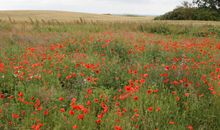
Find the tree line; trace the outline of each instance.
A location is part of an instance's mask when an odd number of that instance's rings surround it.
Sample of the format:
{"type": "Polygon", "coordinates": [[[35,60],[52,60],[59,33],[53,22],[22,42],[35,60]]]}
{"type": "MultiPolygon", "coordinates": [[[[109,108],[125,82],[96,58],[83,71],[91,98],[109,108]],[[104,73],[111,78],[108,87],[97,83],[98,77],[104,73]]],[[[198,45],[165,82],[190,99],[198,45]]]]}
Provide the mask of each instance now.
{"type": "Polygon", "coordinates": [[[193,0],[191,3],[186,1],[183,1],[181,6],[179,6],[172,11],[169,12],[155,18],[157,20],[207,20],[220,21],[220,0],[193,0]]]}

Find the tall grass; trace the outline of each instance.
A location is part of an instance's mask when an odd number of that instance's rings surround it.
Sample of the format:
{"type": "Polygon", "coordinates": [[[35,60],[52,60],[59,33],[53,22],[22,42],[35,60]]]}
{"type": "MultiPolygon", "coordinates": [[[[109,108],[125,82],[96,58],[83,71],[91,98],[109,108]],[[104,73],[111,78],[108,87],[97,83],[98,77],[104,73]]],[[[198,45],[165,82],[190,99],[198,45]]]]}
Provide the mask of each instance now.
{"type": "Polygon", "coordinates": [[[137,129],[144,130],[148,129],[191,130],[218,130],[220,127],[219,109],[220,103],[219,94],[220,75],[219,32],[219,28],[212,26],[172,25],[161,25],[157,23],[146,24],[130,23],[85,23],[82,19],[80,23],[45,22],[32,20],[33,23],[27,23],[7,24],[10,28],[2,28],[2,33],[8,34],[12,34],[3,49],[0,45],[0,129],[46,129],[62,129],[66,130],[75,129],[101,130],[112,129],[119,130],[126,129],[130,130],[137,129]],[[30,35],[42,38],[39,44],[34,44],[34,42],[25,42],[26,39],[21,37],[30,35]]]}

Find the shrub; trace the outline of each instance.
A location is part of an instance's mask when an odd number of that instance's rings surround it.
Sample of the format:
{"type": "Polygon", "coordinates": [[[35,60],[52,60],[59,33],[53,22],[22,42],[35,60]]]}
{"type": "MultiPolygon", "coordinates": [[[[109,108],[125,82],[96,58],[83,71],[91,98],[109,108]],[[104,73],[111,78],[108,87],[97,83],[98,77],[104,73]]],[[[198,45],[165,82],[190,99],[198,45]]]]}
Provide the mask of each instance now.
{"type": "Polygon", "coordinates": [[[206,21],[210,20],[215,21],[219,21],[220,19],[220,15],[218,11],[212,9],[206,8],[187,7],[179,7],[177,8],[172,11],[160,16],[155,18],[155,20],[206,20],[206,21]]]}

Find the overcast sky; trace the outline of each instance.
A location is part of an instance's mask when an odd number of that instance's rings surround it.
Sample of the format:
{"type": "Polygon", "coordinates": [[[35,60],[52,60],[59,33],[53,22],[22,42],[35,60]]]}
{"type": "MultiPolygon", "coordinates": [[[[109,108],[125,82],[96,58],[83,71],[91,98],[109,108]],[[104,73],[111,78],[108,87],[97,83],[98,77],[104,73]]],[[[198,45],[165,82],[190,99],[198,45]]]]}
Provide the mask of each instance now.
{"type": "MultiPolygon", "coordinates": [[[[125,14],[129,14],[150,15],[159,15],[164,13],[173,9],[177,6],[181,4],[183,0],[0,0],[0,10],[21,10],[19,9],[26,10],[59,10],[68,11],[83,12],[96,13],[100,13],[125,14]]],[[[193,1],[191,0],[186,0],[189,1],[193,1]]]]}

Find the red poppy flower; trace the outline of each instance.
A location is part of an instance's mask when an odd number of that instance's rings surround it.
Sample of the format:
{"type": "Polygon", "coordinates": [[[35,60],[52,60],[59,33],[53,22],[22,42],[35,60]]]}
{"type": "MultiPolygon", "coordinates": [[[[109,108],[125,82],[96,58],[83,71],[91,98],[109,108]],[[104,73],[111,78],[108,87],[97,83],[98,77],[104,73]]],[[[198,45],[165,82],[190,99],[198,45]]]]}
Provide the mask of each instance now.
{"type": "Polygon", "coordinates": [[[65,112],[65,110],[66,109],[62,108],[60,110],[61,113],[65,112]]]}
{"type": "Polygon", "coordinates": [[[79,127],[77,125],[73,125],[72,128],[73,129],[77,129],[79,127]]]}
{"type": "Polygon", "coordinates": [[[149,107],[148,110],[150,112],[154,111],[153,110],[153,107],[149,107]]]}
{"type": "Polygon", "coordinates": [[[91,101],[89,99],[87,102],[88,107],[90,104],[91,106],[91,101]]]}
{"type": "Polygon", "coordinates": [[[193,129],[192,125],[188,125],[187,127],[189,130],[193,130],[193,129]]]}
{"type": "Polygon", "coordinates": [[[115,126],[115,130],[121,130],[123,129],[119,126],[115,126]]]}
{"type": "Polygon", "coordinates": [[[171,125],[175,124],[175,122],[173,121],[169,121],[170,126],[171,125]]]}
{"type": "Polygon", "coordinates": [[[3,99],[5,98],[5,95],[1,93],[0,94],[0,98],[3,99]]]}
{"type": "Polygon", "coordinates": [[[19,115],[17,114],[12,113],[12,118],[17,119],[19,118],[19,115]]]}
{"type": "Polygon", "coordinates": [[[83,114],[79,114],[78,117],[79,120],[83,120],[84,119],[84,115],[83,114]]]}
{"type": "Polygon", "coordinates": [[[151,89],[147,90],[147,94],[150,95],[153,91],[154,90],[151,89]]]}
{"type": "Polygon", "coordinates": [[[162,109],[159,107],[155,110],[158,112],[162,109]]]}
{"type": "Polygon", "coordinates": [[[4,64],[2,63],[0,63],[0,72],[3,72],[4,70],[4,64]]]}
{"type": "Polygon", "coordinates": [[[63,97],[59,97],[59,101],[63,101],[65,99],[63,97]]]}
{"type": "Polygon", "coordinates": [[[92,89],[91,88],[87,90],[87,92],[89,95],[92,94],[92,89]]]}
{"type": "Polygon", "coordinates": [[[48,113],[48,109],[44,111],[44,114],[45,116],[48,115],[49,111],[48,113]]]}
{"type": "Polygon", "coordinates": [[[134,100],[137,101],[138,100],[138,96],[134,96],[134,100]]]}
{"type": "Polygon", "coordinates": [[[21,92],[19,92],[18,95],[19,97],[23,97],[23,93],[21,92]]]}
{"type": "Polygon", "coordinates": [[[165,70],[168,71],[169,70],[169,66],[165,66],[165,70]]]}
{"type": "Polygon", "coordinates": [[[144,74],[144,76],[145,78],[149,76],[148,74],[144,74]]]}
{"type": "Polygon", "coordinates": [[[72,115],[74,115],[74,111],[73,110],[69,110],[69,114],[72,115]]]}
{"type": "Polygon", "coordinates": [[[101,122],[100,118],[99,120],[98,118],[96,121],[97,124],[100,124],[101,122]]]}

